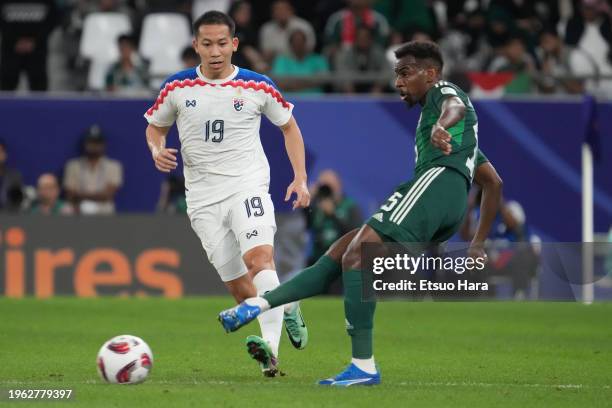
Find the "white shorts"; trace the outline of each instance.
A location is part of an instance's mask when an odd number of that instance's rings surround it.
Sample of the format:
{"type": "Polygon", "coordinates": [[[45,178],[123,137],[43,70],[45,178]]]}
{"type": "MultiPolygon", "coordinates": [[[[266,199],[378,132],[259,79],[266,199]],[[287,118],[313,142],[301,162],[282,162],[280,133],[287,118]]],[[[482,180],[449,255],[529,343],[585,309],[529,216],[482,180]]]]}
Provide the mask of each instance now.
{"type": "Polygon", "coordinates": [[[254,247],[262,245],[273,245],[276,228],[274,208],[270,195],[266,192],[236,194],[221,202],[211,205],[188,209],[188,213],[193,229],[200,239],[210,261],[217,270],[221,278],[225,282],[236,279],[248,272],[241,257],[247,252],[254,247]]]}

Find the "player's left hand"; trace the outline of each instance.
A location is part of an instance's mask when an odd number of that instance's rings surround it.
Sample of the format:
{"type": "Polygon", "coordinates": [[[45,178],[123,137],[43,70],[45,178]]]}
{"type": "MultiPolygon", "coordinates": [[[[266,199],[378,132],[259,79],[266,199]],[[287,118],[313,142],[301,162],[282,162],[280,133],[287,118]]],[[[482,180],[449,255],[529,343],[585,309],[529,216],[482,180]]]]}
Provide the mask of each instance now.
{"type": "Polygon", "coordinates": [[[430,139],[432,144],[443,152],[443,154],[448,155],[452,152],[451,137],[450,133],[443,128],[443,127],[436,123],[433,125],[430,139]]]}
{"type": "Polygon", "coordinates": [[[286,194],[285,201],[288,201],[291,197],[294,192],[297,197],[293,202],[293,208],[294,210],[299,207],[304,208],[308,207],[310,204],[310,193],[307,187],[305,180],[298,180],[296,179],[288,186],[286,194]]]}
{"type": "Polygon", "coordinates": [[[469,247],[467,251],[467,256],[475,260],[478,258],[482,258],[484,263],[486,264],[488,260],[488,257],[485,251],[484,247],[484,243],[480,242],[472,242],[469,247]]]}

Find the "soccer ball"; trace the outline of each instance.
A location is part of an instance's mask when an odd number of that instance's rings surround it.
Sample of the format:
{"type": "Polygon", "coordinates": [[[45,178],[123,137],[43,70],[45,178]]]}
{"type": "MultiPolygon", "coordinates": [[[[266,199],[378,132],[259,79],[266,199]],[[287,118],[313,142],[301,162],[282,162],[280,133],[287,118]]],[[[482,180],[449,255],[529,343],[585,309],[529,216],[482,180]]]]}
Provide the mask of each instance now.
{"type": "Polygon", "coordinates": [[[153,356],[150,348],[141,338],[130,335],[121,335],[111,339],[103,344],[98,353],[97,360],[97,366],[99,374],[104,381],[115,384],[137,384],[143,382],[147,377],[152,367],[153,361],[153,356]]]}

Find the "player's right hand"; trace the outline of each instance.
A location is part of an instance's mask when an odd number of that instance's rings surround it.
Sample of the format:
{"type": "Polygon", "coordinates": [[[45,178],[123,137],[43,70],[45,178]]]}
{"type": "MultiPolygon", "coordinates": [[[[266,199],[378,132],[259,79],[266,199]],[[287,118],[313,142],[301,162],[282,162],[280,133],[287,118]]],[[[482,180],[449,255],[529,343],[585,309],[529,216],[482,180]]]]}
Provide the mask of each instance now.
{"type": "Polygon", "coordinates": [[[179,151],[177,149],[169,148],[164,148],[153,152],[153,159],[156,167],[160,172],[168,173],[173,170],[177,168],[177,159],[176,155],[179,151]]]}
{"type": "Polygon", "coordinates": [[[449,132],[441,126],[437,124],[434,124],[432,130],[430,139],[432,144],[437,148],[441,150],[445,155],[449,155],[452,150],[451,140],[451,136],[449,132]]]}

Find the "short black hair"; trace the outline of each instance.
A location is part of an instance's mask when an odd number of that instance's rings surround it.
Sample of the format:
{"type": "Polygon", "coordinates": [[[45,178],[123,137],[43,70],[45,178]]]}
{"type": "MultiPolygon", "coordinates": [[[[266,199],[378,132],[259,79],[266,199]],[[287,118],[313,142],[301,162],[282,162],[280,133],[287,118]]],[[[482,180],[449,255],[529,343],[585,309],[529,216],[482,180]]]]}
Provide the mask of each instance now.
{"type": "Polygon", "coordinates": [[[134,35],[130,34],[122,34],[117,37],[117,44],[121,44],[123,42],[129,42],[132,46],[136,46],[136,39],[134,35]]]}
{"type": "Polygon", "coordinates": [[[514,42],[520,42],[524,47],[525,45],[525,41],[524,37],[520,34],[516,32],[512,32],[514,33],[509,33],[504,40],[503,43],[504,46],[508,46],[514,42]]]}
{"type": "Polygon", "coordinates": [[[214,10],[212,10],[205,13],[196,19],[193,24],[193,30],[194,36],[197,36],[200,26],[205,25],[225,25],[229,28],[231,36],[234,37],[235,35],[235,23],[233,19],[228,15],[222,12],[214,10]]]}
{"type": "Polygon", "coordinates": [[[181,54],[181,58],[182,60],[190,58],[197,59],[199,58],[198,54],[196,52],[193,48],[192,46],[188,46],[184,48],[181,54]]]}
{"type": "Polygon", "coordinates": [[[412,56],[418,60],[429,60],[433,62],[438,70],[442,71],[444,63],[439,47],[436,43],[428,41],[411,41],[402,45],[395,51],[395,55],[398,60],[406,56],[412,56]]]}

